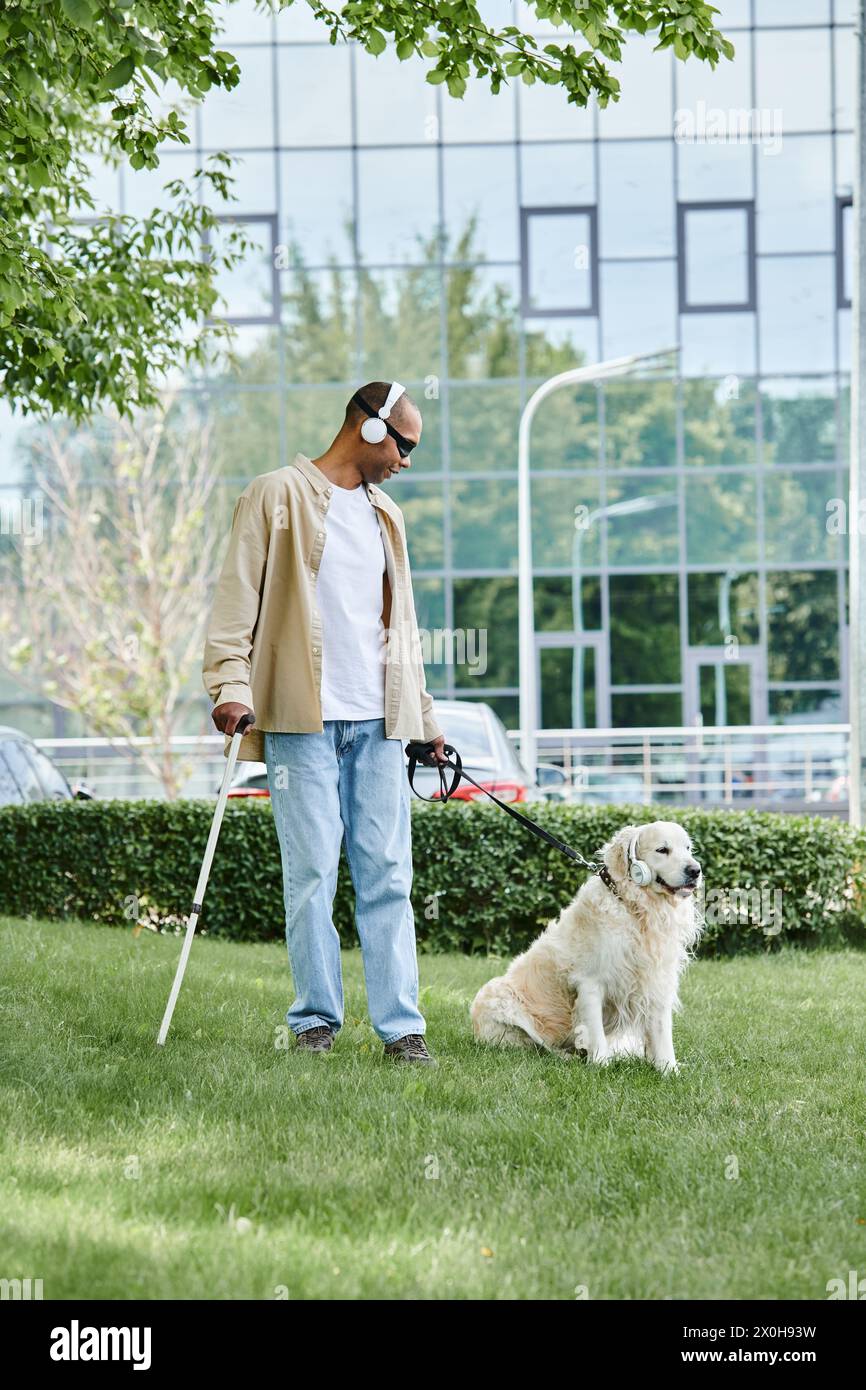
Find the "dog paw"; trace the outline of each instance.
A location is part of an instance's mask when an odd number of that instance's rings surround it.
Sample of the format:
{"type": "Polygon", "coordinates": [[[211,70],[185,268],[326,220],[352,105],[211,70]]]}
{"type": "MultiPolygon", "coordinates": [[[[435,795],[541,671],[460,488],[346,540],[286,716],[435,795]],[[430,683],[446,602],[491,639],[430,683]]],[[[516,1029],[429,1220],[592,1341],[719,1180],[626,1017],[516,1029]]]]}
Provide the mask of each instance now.
{"type": "Polygon", "coordinates": [[[601,1066],[605,1066],[609,1065],[612,1059],[612,1055],[609,1051],[601,1052],[597,1051],[589,1054],[587,1059],[592,1063],[601,1066]]]}

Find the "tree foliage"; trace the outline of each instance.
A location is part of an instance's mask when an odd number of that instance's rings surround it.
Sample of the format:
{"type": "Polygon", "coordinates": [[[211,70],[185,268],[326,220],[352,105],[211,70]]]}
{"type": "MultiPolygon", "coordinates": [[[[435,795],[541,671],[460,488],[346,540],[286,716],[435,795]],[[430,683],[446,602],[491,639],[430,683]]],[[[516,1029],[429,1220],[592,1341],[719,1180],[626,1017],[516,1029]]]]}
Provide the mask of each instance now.
{"type": "MultiPolygon", "coordinates": [[[[122,413],[157,403],[162,377],[172,369],[203,362],[211,339],[226,336],[227,326],[210,321],[217,303],[216,275],[250,248],[239,228],[221,240],[220,252],[203,253],[216,219],[207,202],[231,196],[227,160],[220,156],[195,175],[189,187],[175,180],[162,207],[143,219],[98,212],[88,189],[89,159],[127,160],[132,169],[155,169],[166,143],[190,144],[184,113],[164,101],[166,89],[197,103],[215,86],[230,92],[241,75],[236,57],[219,46],[220,3],[208,0],[6,0],[0,18],[0,381],[9,402],[25,411],[60,412],[81,420],[108,403],[122,413]]],[[[734,52],[712,22],[718,11],[701,0],[558,0],[534,0],[537,19],[563,26],[564,38],[546,43],[512,25],[497,29],[485,24],[471,0],[350,0],[340,8],[306,0],[332,42],[355,41],[375,56],[391,44],[402,61],[417,55],[428,63],[427,79],[459,99],[472,77],[488,81],[494,94],[511,79],[560,85],[578,107],[594,96],[602,107],[619,97],[619,81],[607,65],[620,61],[629,33],[653,34],[658,49],[673,48],[677,56],[715,63],[734,52]]],[[[261,8],[277,8],[277,0],[262,0],[261,8]]]]}

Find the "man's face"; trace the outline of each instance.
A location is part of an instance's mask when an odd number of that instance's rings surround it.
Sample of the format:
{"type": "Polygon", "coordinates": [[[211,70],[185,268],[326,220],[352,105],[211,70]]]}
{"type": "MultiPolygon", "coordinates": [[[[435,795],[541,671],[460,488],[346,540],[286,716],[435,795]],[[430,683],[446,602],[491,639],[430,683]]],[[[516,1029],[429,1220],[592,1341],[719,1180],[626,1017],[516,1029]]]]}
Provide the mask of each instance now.
{"type": "MultiPolygon", "coordinates": [[[[381,444],[370,444],[361,437],[358,425],[360,450],[359,468],[367,484],[381,484],[411,466],[411,455],[401,459],[396,440],[388,432],[381,444]]],[[[422,423],[420,413],[412,406],[400,411],[392,410],[388,423],[410,443],[417,444],[421,437],[422,423]]]]}

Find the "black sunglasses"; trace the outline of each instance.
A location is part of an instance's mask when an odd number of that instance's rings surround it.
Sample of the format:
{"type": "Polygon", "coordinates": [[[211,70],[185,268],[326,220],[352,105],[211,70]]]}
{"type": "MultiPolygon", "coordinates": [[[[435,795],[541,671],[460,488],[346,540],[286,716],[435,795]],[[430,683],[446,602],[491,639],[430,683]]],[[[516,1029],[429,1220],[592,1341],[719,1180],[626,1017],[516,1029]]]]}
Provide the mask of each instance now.
{"type": "MultiPolygon", "coordinates": [[[[406,458],[416,446],[418,441],[409,441],[386,421],[382,421],[388,434],[395,440],[400,458],[406,458]]],[[[365,412],[369,417],[379,419],[379,412],[371,407],[360,394],[356,393],[352,398],[365,412]]]]}

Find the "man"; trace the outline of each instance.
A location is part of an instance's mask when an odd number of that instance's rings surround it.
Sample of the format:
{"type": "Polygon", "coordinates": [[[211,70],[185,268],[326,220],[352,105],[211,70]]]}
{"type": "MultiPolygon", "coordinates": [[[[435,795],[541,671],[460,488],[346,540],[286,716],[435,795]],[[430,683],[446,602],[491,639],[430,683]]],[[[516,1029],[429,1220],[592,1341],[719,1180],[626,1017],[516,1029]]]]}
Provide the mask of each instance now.
{"type": "Polygon", "coordinates": [[[243,736],[239,759],[265,762],[282,861],[288,953],[296,994],[286,1018],[303,1050],[329,1052],[344,1018],[339,938],[331,916],[343,835],[356,899],[355,921],[361,945],[371,1022],[390,1059],[436,1066],[425,1044],[426,1024],[418,1009],[418,973],[413,911],[409,789],[401,739],[431,742],[435,762],[444,762],[444,736],[436,724],[423,669],[402,511],[377,485],[405,470],[423,429],[420,412],[399,383],[373,382],[356,393],[347,406],[343,424],[324,454],[313,460],[299,453],[291,465],[256,477],[236,501],[227,556],[219,578],[204,651],[203,682],[215,704],[213,718],[227,745],[241,717],[255,711],[255,724],[243,736]]]}

